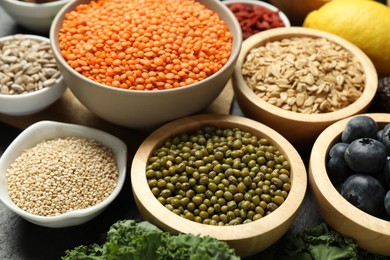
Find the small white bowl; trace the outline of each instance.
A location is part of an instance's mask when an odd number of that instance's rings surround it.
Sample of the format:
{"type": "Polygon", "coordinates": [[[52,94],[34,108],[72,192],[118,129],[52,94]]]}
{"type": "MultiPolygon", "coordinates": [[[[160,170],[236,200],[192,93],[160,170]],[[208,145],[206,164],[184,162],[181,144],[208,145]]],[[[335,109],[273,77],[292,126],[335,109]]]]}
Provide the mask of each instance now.
{"type": "MultiPolygon", "coordinates": [[[[61,97],[67,88],[62,76],[61,75],[56,81],[55,85],[48,87],[32,92],[24,94],[11,95],[5,94],[0,94],[0,114],[4,114],[12,116],[23,116],[33,114],[41,111],[45,109],[51,105],[61,97]]],[[[23,35],[25,39],[31,39],[46,42],[50,42],[49,38],[44,37],[36,35],[24,34],[23,35]]],[[[11,39],[16,35],[8,35],[10,36],[0,37],[0,43],[11,39]]]]}
{"type": "Polygon", "coordinates": [[[234,4],[239,4],[254,5],[262,7],[274,12],[277,12],[280,19],[283,23],[285,28],[286,27],[291,27],[291,24],[289,19],[285,13],[275,6],[269,3],[263,1],[253,0],[223,0],[222,3],[223,3],[227,6],[234,4]]]}
{"type": "Polygon", "coordinates": [[[51,24],[58,11],[67,3],[71,0],[59,0],[52,2],[39,4],[33,3],[24,2],[17,0],[1,0],[0,5],[13,20],[18,24],[30,30],[35,32],[48,34],[50,29],[51,24]]]}
{"type": "Polygon", "coordinates": [[[28,127],[18,136],[14,140],[8,147],[0,158],[0,199],[8,208],[28,221],[37,225],[54,228],[58,228],[79,225],[88,221],[97,216],[106,209],[109,204],[117,197],[123,186],[125,179],[127,167],[127,146],[122,140],[112,135],[97,129],[79,125],[50,121],[40,121],[28,127]],[[41,216],[30,213],[20,208],[13,202],[9,196],[7,188],[6,173],[9,167],[21,153],[25,149],[33,146],[44,140],[70,136],[84,138],[93,139],[112,150],[116,158],[119,173],[117,186],[107,198],[101,202],[91,207],[79,210],[72,211],[56,216],[41,216]]]}

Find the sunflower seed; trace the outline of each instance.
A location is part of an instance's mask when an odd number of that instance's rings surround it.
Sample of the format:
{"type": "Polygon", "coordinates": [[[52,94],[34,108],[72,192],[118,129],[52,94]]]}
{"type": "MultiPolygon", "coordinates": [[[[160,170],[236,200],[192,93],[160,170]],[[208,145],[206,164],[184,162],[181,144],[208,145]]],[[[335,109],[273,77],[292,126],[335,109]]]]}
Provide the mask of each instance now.
{"type": "Polygon", "coordinates": [[[38,90],[47,87],[53,86],[55,82],[61,75],[61,74],[57,66],[49,43],[33,39],[27,39],[23,34],[13,35],[11,39],[1,42],[0,43],[0,74],[1,94],[7,94],[9,95],[25,93],[38,90]]]}
{"type": "Polygon", "coordinates": [[[268,42],[263,46],[254,47],[249,52],[242,65],[242,74],[247,84],[255,93],[258,97],[287,110],[303,113],[325,113],[335,111],[349,105],[358,99],[364,90],[365,76],[360,63],[356,57],[339,45],[324,38],[298,37],[292,37],[278,41],[268,42]]]}

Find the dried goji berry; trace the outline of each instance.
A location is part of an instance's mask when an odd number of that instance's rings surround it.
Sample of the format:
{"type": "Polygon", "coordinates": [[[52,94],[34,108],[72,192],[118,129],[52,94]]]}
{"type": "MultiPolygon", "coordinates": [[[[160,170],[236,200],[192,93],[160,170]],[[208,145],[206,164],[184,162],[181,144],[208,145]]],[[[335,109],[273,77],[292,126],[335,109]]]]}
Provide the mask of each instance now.
{"type": "Polygon", "coordinates": [[[285,25],[279,15],[279,11],[273,11],[261,6],[255,4],[239,3],[229,4],[227,6],[233,13],[237,19],[241,27],[243,38],[244,40],[254,34],[268,29],[285,26],[285,25]]]}

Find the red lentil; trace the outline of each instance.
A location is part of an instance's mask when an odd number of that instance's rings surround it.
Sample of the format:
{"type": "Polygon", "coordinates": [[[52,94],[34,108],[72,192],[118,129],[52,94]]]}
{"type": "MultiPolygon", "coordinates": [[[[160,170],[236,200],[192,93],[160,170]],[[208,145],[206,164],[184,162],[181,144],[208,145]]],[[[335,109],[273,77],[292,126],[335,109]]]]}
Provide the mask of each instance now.
{"type": "Polygon", "coordinates": [[[235,16],[239,22],[241,27],[244,40],[256,33],[269,29],[280,27],[284,27],[285,25],[281,19],[279,15],[278,11],[273,11],[261,6],[254,4],[238,3],[233,4],[229,4],[228,6],[235,16]]]}
{"type": "Polygon", "coordinates": [[[136,90],[154,90],[174,88],[184,86],[201,80],[213,74],[222,68],[229,58],[232,46],[232,35],[227,26],[216,13],[194,0],[181,0],[179,5],[177,0],[97,0],[87,4],[79,5],[74,11],[67,13],[59,33],[60,48],[63,56],[69,65],[84,76],[100,83],[115,87],[136,90]]]}

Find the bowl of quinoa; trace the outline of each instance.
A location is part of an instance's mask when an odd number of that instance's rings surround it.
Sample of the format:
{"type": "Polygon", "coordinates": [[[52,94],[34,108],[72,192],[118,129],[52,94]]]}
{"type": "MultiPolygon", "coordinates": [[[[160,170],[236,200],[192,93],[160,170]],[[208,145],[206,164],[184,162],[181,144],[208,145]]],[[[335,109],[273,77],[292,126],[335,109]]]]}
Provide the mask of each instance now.
{"type": "Polygon", "coordinates": [[[157,126],[174,119],[199,112],[208,107],[222,91],[232,75],[234,66],[241,48],[242,38],[240,26],[234,16],[226,6],[218,1],[199,1],[185,0],[178,3],[172,0],[120,1],[114,0],[100,1],[77,0],[66,5],[56,17],[51,28],[50,36],[53,51],[62,74],[76,98],[92,112],[106,121],[126,127],[143,129],[157,126]]]}
{"type": "Polygon", "coordinates": [[[116,198],[124,184],[127,164],[127,147],[123,141],[112,135],[97,129],[84,126],[52,121],[39,121],[26,128],[7,148],[0,159],[0,200],[11,210],[29,222],[46,227],[57,228],[79,225],[88,221],[99,215],[116,198]]]}
{"type": "Polygon", "coordinates": [[[329,125],[344,118],[366,111],[374,98],[378,85],[378,78],[376,70],[371,61],[364,52],[354,45],[336,35],[314,29],[298,27],[273,28],[272,29],[258,33],[245,40],[232,77],[233,87],[237,103],[246,116],[266,124],[285,136],[294,145],[305,148],[313,144],[318,135],[329,125]]]}

